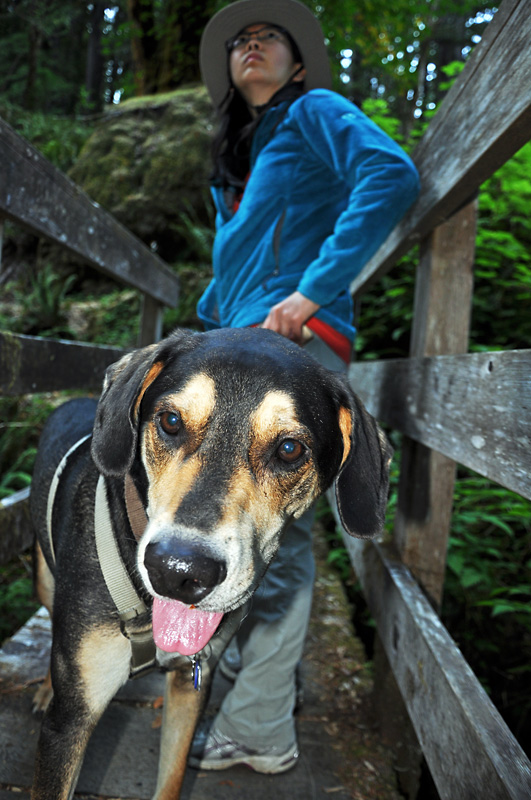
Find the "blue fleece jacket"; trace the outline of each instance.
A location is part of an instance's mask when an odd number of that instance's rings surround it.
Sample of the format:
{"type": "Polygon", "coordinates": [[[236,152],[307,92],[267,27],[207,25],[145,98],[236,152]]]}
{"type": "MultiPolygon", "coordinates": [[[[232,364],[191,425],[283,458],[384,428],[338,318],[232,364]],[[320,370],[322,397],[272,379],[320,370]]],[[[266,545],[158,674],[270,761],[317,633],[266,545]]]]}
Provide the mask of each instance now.
{"type": "Polygon", "coordinates": [[[213,251],[213,279],[198,303],[198,313],[206,328],[246,326],[262,322],[271,307],[296,290],[321,306],[316,316],[352,340],[355,334],[349,285],[416,199],[419,188],[418,173],[408,155],[354,105],[336,93],[316,88],[293,103],[274,132],[274,126],[285,109],[282,105],[268,111],[255,132],[251,155],[251,173],[238,211],[234,213],[228,205],[225,192],[217,186],[212,189],[216,210],[216,236],[213,251]]]}

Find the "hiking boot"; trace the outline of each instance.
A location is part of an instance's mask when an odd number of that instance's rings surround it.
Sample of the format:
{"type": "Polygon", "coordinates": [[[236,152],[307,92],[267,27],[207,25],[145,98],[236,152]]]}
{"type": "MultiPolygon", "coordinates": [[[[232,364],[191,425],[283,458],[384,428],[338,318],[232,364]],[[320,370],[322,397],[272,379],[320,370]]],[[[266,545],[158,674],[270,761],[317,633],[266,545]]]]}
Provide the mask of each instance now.
{"type": "Polygon", "coordinates": [[[247,765],[257,772],[271,774],[282,773],[294,767],[297,762],[299,754],[297,743],[283,751],[274,746],[262,748],[251,748],[232,740],[213,728],[208,732],[200,729],[194,738],[189,758],[189,765],[194,768],[206,770],[222,770],[240,764],[247,765]]]}

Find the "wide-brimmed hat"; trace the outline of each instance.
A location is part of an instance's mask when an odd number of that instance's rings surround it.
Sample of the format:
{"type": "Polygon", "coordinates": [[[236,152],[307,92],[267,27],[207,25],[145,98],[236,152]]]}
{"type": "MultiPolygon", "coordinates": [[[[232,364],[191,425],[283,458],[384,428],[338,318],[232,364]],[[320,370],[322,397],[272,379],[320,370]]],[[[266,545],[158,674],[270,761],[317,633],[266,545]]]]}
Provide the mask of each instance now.
{"type": "Polygon", "coordinates": [[[215,107],[219,107],[226,96],[231,84],[229,75],[226,42],[250,24],[261,23],[270,23],[288,31],[295,42],[301,54],[306,72],[304,84],[306,90],[317,88],[331,88],[332,84],[331,71],[323,34],[320,24],[309,8],[296,0],[239,0],[225,7],[212,17],[205,28],[200,42],[200,66],[203,79],[215,107]]]}

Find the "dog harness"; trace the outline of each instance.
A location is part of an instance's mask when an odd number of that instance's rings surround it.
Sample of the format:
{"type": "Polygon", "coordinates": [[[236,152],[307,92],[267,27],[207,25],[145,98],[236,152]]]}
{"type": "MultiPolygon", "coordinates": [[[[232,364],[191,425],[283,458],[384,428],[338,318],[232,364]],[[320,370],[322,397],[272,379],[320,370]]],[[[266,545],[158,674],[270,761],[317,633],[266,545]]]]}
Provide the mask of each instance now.
{"type": "MultiPolygon", "coordinates": [[[[153,640],[151,618],[149,610],[133,585],[118,548],[112,524],[104,476],[100,474],[97,484],[94,509],[94,531],[98,557],[105,582],[118,611],[122,633],[131,641],[131,654],[130,677],[136,677],[157,666],[157,649],[153,640]]],[[[145,529],[148,520],[132,479],[128,473],[124,483],[124,493],[129,521],[136,540],[139,540],[145,529]]],[[[46,520],[48,540],[53,561],[55,564],[55,553],[52,532],[52,519],[54,503],[61,476],[71,455],[92,435],[88,434],[75,443],[66,453],[59,464],[51,481],[47,504],[46,520]]],[[[199,690],[201,679],[200,656],[193,656],[192,661],[194,687],[199,690]]]]}
{"type": "MultiPolygon", "coordinates": [[[[153,640],[151,618],[149,610],[135,589],[120,553],[112,525],[104,476],[100,474],[96,488],[94,514],[94,526],[96,546],[99,560],[105,582],[118,611],[122,632],[131,642],[131,654],[130,677],[136,677],[156,666],[156,646],[153,640]]],[[[140,538],[147,524],[147,518],[131,478],[127,475],[124,483],[127,510],[130,523],[136,540],[140,538]]]]}

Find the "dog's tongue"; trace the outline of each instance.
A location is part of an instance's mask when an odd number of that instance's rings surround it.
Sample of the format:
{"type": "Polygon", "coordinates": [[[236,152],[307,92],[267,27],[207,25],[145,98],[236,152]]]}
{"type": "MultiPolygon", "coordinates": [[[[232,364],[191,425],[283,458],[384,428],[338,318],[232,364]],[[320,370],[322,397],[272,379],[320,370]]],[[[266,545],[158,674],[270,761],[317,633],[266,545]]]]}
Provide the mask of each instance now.
{"type": "Polygon", "coordinates": [[[153,633],[155,644],[162,650],[168,652],[177,652],[183,655],[192,655],[198,653],[208,642],[216,630],[222,619],[224,613],[205,612],[193,607],[188,606],[177,600],[164,600],[154,597],[153,606],[153,633]]]}

